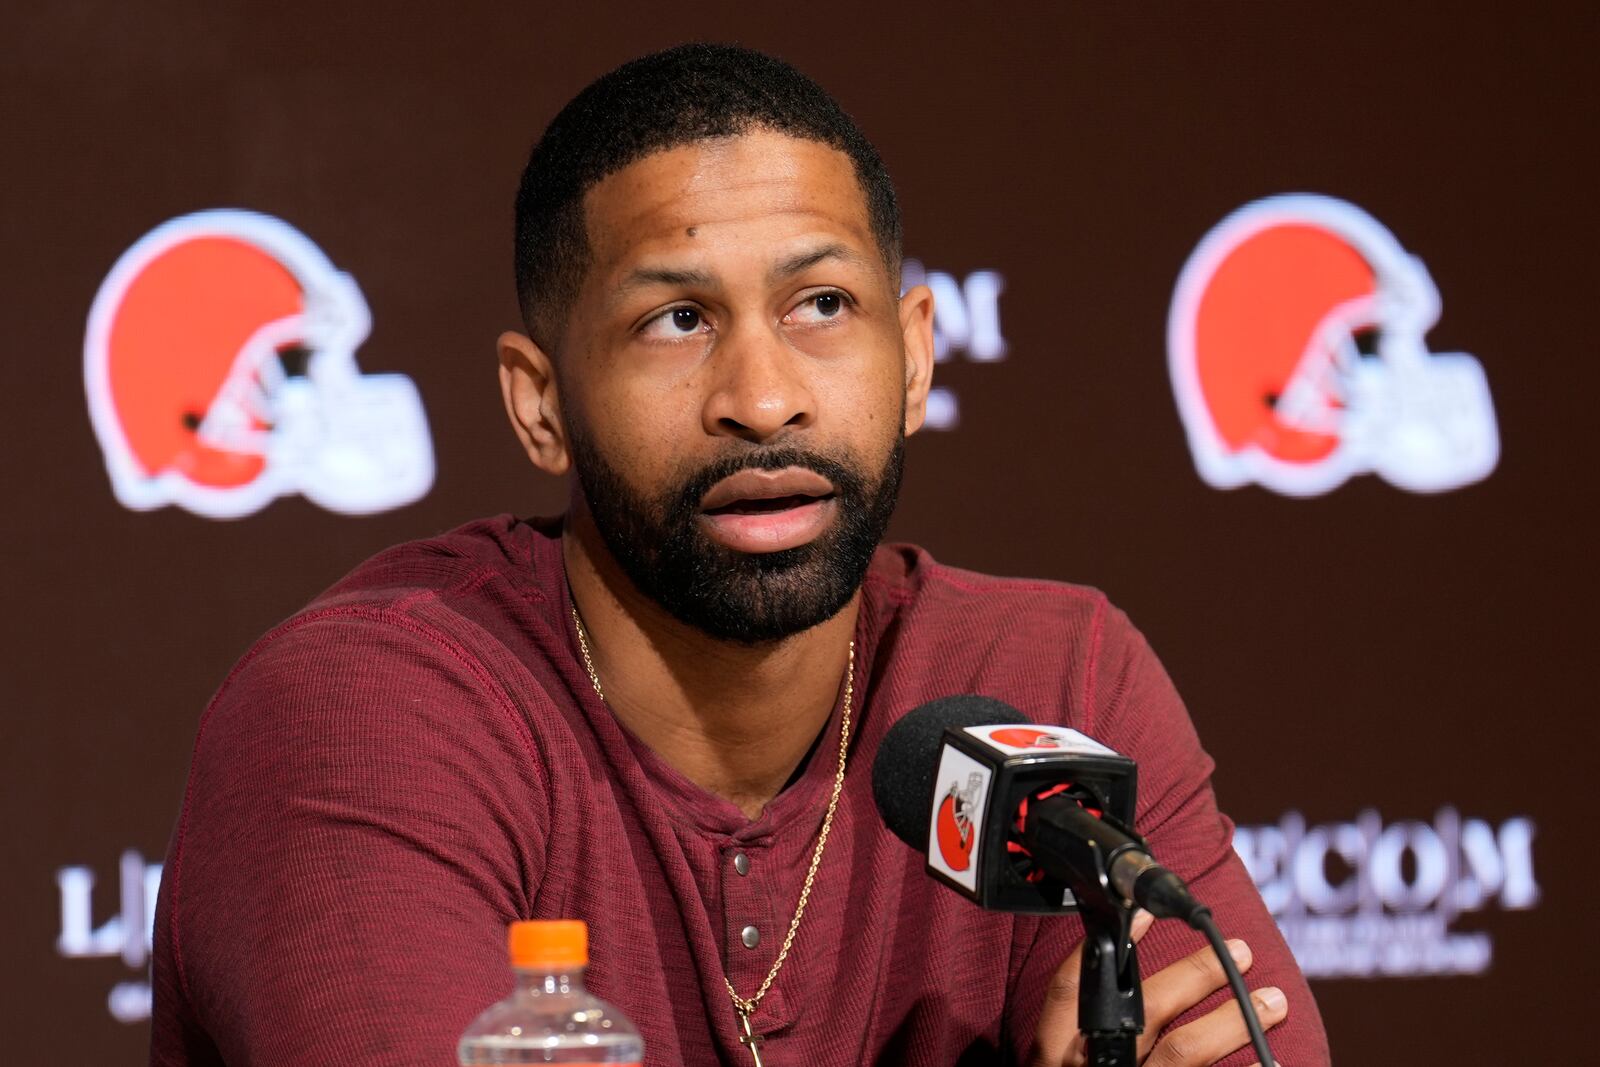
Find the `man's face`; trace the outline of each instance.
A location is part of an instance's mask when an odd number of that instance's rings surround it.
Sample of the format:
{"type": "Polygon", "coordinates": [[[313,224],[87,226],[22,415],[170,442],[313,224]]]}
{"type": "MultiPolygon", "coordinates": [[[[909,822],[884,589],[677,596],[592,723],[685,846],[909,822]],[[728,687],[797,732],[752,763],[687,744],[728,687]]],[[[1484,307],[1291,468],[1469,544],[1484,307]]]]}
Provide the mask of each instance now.
{"type": "Polygon", "coordinates": [[[908,380],[918,377],[907,360],[901,300],[868,225],[865,198],[847,155],[821,144],[760,130],[734,138],[704,141],[651,155],[608,177],[589,191],[585,204],[591,262],[556,356],[563,421],[586,507],[606,546],[636,586],[676,617],[718,638],[755,642],[786,637],[833,617],[853,596],[888,522],[898,490],[903,438],[920,420],[920,392],[907,420],[908,380]]]}

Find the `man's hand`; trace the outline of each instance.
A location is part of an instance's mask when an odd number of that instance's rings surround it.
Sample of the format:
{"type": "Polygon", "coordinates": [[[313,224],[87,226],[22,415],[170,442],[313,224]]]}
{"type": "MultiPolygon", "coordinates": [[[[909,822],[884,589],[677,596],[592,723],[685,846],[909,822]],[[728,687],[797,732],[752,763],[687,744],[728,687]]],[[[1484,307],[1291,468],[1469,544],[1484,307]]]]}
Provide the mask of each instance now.
{"type": "MultiPolygon", "coordinates": [[[[1156,1038],[1170,1021],[1226,984],[1226,977],[1210,946],[1163,969],[1143,982],[1146,1027],[1138,1042],[1138,1061],[1152,1067],[1201,1067],[1212,1064],[1250,1041],[1238,1004],[1232,1001],[1164,1036],[1158,1043],[1156,1038]]],[[[1034,1044],[1033,1067],[1083,1067],[1087,1056],[1084,1039],[1078,1028],[1078,992],[1082,944],[1057,969],[1046,992],[1034,1044]]],[[[1287,1016],[1287,1000],[1279,989],[1269,987],[1252,992],[1252,999],[1263,1029],[1275,1026],[1287,1016]]],[[[1253,958],[1243,940],[1228,942],[1241,973],[1248,972],[1253,958]]],[[[1141,911],[1132,924],[1132,940],[1139,941],[1155,920],[1149,913],[1141,911]]]]}

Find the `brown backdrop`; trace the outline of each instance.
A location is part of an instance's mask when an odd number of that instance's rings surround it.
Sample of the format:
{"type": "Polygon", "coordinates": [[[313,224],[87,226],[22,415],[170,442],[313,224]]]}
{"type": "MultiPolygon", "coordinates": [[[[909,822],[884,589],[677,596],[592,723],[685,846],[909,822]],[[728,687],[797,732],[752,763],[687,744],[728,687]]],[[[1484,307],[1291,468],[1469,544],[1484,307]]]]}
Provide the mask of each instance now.
{"type": "Polygon", "coordinates": [[[870,9],[644,5],[619,13],[537,4],[338,5],[302,2],[151,5],[88,1],[11,7],[0,17],[1,228],[8,355],[0,364],[8,570],[0,786],[5,849],[0,908],[11,948],[0,995],[6,1062],[141,1063],[147,1028],[110,1016],[111,989],[142,980],[142,963],[61,956],[63,867],[93,872],[92,924],[118,914],[120,857],[130,849],[157,863],[177,809],[198,714],[229,665],[255,636],[374,550],[488,513],[556,510],[560,488],[532,474],[502,422],[493,375],[492,338],[516,320],[509,273],[510,198],[530,141],[575,89],[628,56],[693,37],[741,41],[787,57],[835,92],[884,151],[905,202],[909,251],[936,271],[1000,271],[1005,360],[980,364],[957,353],[938,373],[961,399],[961,427],[914,438],[895,534],[970,568],[1077,580],[1103,587],[1144,628],[1177,681],[1214,756],[1222,804],[1243,824],[1270,824],[1292,808],[1313,823],[1352,821],[1361,810],[1426,822],[1444,805],[1493,824],[1530,817],[1539,905],[1513,912],[1492,904],[1456,923],[1493,936],[1494,963],[1483,976],[1320,980],[1314,983],[1341,1062],[1425,1065],[1534,1059],[1582,1058],[1581,1011],[1595,985],[1578,955],[1600,932],[1579,906],[1588,840],[1580,830],[1596,736],[1587,671],[1592,636],[1596,265],[1594,15],[1471,5],[1060,5],[1013,15],[979,4],[870,9]],[[361,367],[411,376],[433,425],[438,481],[421,503],[366,518],[337,515],[290,497],[236,522],[209,521],[174,508],[136,514],[115,503],[86,412],[80,356],[89,301],[117,255],[158,222],[206,207],[246,207],[291,221],[359,281],[374,316],[361,367]],[[1328,193],[1361,205],[1426,261],[1444,301],[1432,348],[1475,353],[1490,377],[1504,452],[1484,483],[1436,496],[1409,495],[1368,476],[1312,500],[1208,488],[1194,473],[1166,377],[1164,325],[1175,276],[1199,237],[1236,206],[1285,190],[1328,193]]]}

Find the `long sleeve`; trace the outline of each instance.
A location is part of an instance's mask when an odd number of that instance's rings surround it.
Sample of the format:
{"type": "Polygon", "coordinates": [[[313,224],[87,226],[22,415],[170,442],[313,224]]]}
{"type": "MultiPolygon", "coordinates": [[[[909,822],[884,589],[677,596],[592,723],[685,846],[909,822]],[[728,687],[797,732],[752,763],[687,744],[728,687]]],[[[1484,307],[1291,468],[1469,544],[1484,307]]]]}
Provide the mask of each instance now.
{"type": "Polygon", "coordinates": [[[528,914],[528,898],[540,878],[549,808],[534,739],[516,705],[452,639],[400,612],[353,607],[306,614],[264,639],[230,676],[203,717],[183,810],[172,842],[158,908],[153,1065],[217,1063],[263,1067],[334,1064],[439,1065],[453,1061],[454,1039],[475,1014],[509,989],[502,923],[528,914]]]}
{"type": "MultiPolygon", "coordinates": [[[[1276,1058],[1293,1067],[1316,1067],[1329,1063],[1330,1055],[1320,1015],[1307,985],[1243,865],[1231,847],[1232,824],[1218,809],[1209,779],[1215,764],[1202,748],[1189,717],[1170,680],[1143,638],[1120,611],[1103,603],[1095,618],[1094,643],[1078,693],[1067,694],[1071,725],[1139,762],[1138,825],[1159,861],[1185,879],[1196,897],[1210,906],[1225,936],[1246,940],[1255,958],[1245,980],[1252,989],[1274,984],[1284,991],[1290,1005],[1286,1020],[1267,1034],[1276,1058]]],[[[1060,963],[1082,937],[1081,923],[1073,917],[1043,920],[1017,980],[1009,1019],[1016,1054],[1026,1063],[1046,984],[1060,963]]],[[[1205,946],[1204,937],[1172,919],[1157,923],[1139,944],[1141,972],[1146,977],[1205,946]]],[[[1226,986],[1174,1021],[1174,1028],[1211,1011],[1232,997],[1226,986]]],[[[1244,1067],[1257,1059],[1248,1046],[1220,1061],[1228,1067],[1244,1067]]]]}

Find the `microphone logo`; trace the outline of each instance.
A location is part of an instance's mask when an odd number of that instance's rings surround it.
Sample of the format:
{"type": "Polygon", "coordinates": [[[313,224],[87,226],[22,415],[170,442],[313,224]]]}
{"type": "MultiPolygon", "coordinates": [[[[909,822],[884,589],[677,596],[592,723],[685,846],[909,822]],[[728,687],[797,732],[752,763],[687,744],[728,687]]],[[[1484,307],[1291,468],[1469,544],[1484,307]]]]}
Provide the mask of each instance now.
{"type": "Polygon", "coordinates": [[[941,751],[937,771],[933,780],[937,784],[930,806],[922,809],[929,812],[925,847],[930,869],[971,894],[977,894],[985,832],[986,813],[994,770],[955,746],[945,745],[941,751]]]}
{"type": "Polygon", "coordinates": [[[937,844],[941,857],[953,871],[965,871],[969,868],[976,837],[975,830],[977,821],[981,818],[984,780],[981,774],[975,772],[968,775],[966,788],[962,789],[957,781],[952,781],[938,809],[935,820],[937,844]]]}
{"type": "Polygon", "coordinates": [[[1034,748],[1053,749],[1062,747],[1062,738],[1042,730],[1023,728],[1002,728],[991,732],[990,739],[1000,744],[1018,748],[1034,748]]]}
{"type": "Polygon", "coordinates": [[[1064,727],[1046,729],[1027,725],[985,725],[967,728],[967,733],[1005,756],[1027,755],[1035,753],[1054,753],[1103,756],[1116,756],[1113,750],[1075,730],[1064,727]]]}

